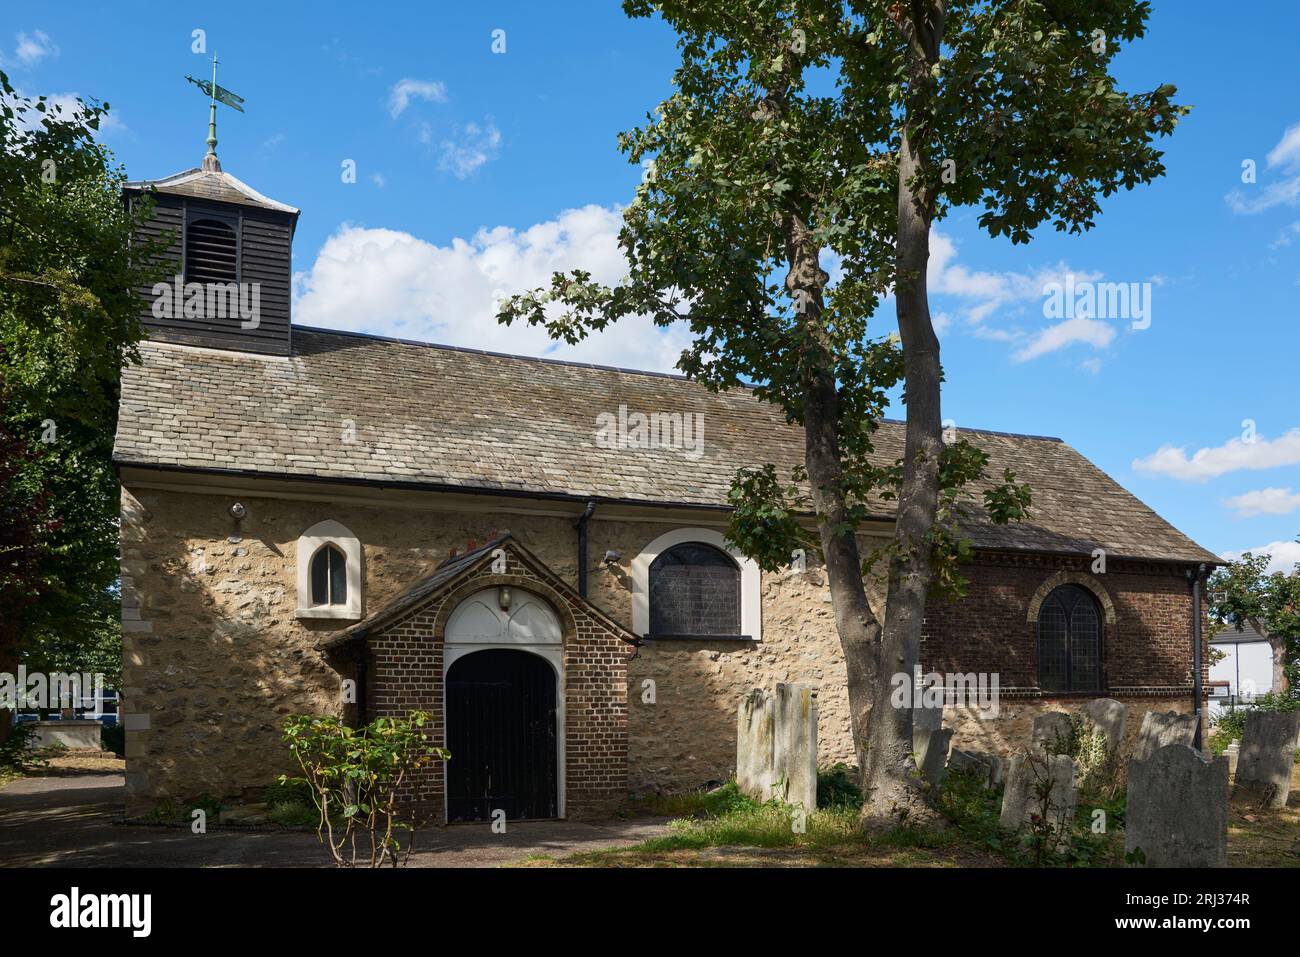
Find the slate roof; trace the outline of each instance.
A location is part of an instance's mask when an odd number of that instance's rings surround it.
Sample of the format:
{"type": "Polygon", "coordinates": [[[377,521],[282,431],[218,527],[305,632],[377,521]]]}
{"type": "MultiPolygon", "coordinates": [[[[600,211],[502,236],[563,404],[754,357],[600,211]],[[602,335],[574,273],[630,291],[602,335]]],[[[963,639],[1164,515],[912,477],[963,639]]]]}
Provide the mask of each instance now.
{"type": "Polygon", "coordinates": [[[218,170],[205,170],[201,168],[193,168],[160,179],[125,182],[123,189],[144,191],[153,190],[163,193],[251,206],[283,212],[297,216],[300,211],[296,208],[268,198],[229,173],[218,170]]]}
{"type": "MultiPolygon", "coordinates": [[[[142,365],[125,368],[114,459],[121,465],[153,466],[476,491],[491,491],[563,498],[722,507],[736,468],[773,462],[784,477],[803,457],[803,430],[786,424],[783,414],[742,388],[717,394],[678,376],[498,354],[294,326],[292,355],[286,359],[150,342],[141,343],[142,365]],[[598,415],[618,415],[621,405],[630,413],[698,413],[703,427],[703,453],[693,458],[680,449],[605,448],[597,443],[598,415]],[[349,422],[354,423],[355,442],[343,441],[349,422]]],[[[1088,554],[1100,546],[1112,557],[1218,562],[1214,554],[1202,549],[1059,439],[984,431],[959,430],[988,453],[990,476],[1010,467],[1034,492],[1030,520],[997,527],[977,512],[964,528],[977,547],[1088,554]]],[[[893,461],[903,453],[903,424],[886,420],[876,438],[881,461],[893,461]]]]}
{"type": "Polygon", "coordinates": [[[1211,642],[1217,644],[1228,644],[1261,642],[1267,640],[1248,622],[1242,622],[1239,627],[1233,624],[1226,625],[1210,637],[1211,642]]]}

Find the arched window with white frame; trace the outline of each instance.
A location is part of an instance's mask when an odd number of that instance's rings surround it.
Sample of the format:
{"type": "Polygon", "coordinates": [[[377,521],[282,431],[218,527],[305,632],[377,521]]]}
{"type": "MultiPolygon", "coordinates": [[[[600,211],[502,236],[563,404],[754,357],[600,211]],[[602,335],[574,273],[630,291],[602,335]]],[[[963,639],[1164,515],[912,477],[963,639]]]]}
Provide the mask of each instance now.
{"type": "Polygon", "coordinates": [[[636,634],[654,639],[743,639],[762,640],[761,603],[761,573],[758,564],[727,544],[720,530],[706,528],[678,528],[653,539],[632,562],[633,629],[636,634]]]}
{"type": "Polygon", "coordinates": [[[362,617],[362,551],[359,539],[338,521],[326,520],[313,525],[300,536],[297,550],[298,618],[358,620],[362,617]]]}

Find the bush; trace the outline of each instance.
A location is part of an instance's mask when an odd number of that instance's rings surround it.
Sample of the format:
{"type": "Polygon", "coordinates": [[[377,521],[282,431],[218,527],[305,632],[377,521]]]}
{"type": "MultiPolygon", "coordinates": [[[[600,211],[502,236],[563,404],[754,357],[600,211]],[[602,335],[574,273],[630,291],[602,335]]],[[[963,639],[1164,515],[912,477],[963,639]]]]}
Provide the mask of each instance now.
{"type": "Polygon", "coordinates": [[[25,766],[33,763],[33,756],[30,751],[32,740],[36,735],[36,729],[29,724],[23,723],[13,725],[9,737],[0,746],[0,771],[22,772],[25,766]]]}
{"type": "Polygon", "coordinates": [[[125,729],[121,724],[114,726],[104,726],[101,731],[101,748],[106,751],[110,751],[119,757],[124,757],[125,751],[125,729]]]}
{"type": "Polygon", "coordinates": [[[1258,697],[1251,705],[1232,708],[1211,719],[1211,731],[1209,745],[1214,754],[1221,754],[1233,740],[1240,740],[1244,732],[1246,716],[1251,710],[1270,712],[1287,712],[1300,710],[1300,699],[1287,695],[1279,695],[1272,691],[1258,697]]]}
{"type": "Polygon", "coordinates": [[[863,797],[859,782],[860,778],[858,770],[841,761],[829,767],[818,770],[817,783],[817,806],[821,809],[828,808],[847,807],[860,808],[863,802],[863,797]]]}
{"type": "MultiPolygon", "coordinates": [[[[418,770],[436,761],[450,759],[449,751],[432,745],[424,729],[433,719],[427,711],[411,711],[405,719],[382,717],[361,728],[349,728],[336,717],[290,716],[284,724],[284,738],[305,776],[292,783],[302,782],[309,787],[318,822],[318,837],[327,842],[336,867],[351,867],[366,861],[357,854],[358,836],[369,840],[369,867],[398,866],[410,859],[415,823],[399,819],[398,796],[404,785],[418,787],[418,770]],[[411,836],[403,846],[394,831],[405,831],[411,836]]],[[[283,786],[292,782],[286,775],[279,779],[283,786]]]]}

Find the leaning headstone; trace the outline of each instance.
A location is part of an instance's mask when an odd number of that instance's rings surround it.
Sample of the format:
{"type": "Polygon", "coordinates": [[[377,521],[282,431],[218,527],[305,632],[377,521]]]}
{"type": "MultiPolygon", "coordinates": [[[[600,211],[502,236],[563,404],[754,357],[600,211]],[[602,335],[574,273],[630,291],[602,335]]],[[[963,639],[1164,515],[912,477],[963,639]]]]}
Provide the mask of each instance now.
{"type": "Polygon", "coordinates": [[[1133,863],[1150,867],[1222,867],[1227,865],[1228,760],[1221,756],[1209,761],[1187,744],[1171,744],[1160,748],[1149,759],[1129,761],[1125,831],[1126,854],[1133,863]],[[1141,857],[1132,857],[1138,849],[1141,857]]]}
{"type": "Polygon", "coordinates": [[[1072,724],[1070,715],[1064,712],[1046,712],[1034,716],[1031,744],[1031,750],[1035,753],[1047,752],[1053,754],[1057,753],[1067,746],[1072,735],[1072,724]]]}
{"type": "Polygon", "coordinates": [[[1142,723],[1131,760],[1143,761],[1148,760],[1160,749],[1171,744],[1182,744],[1189,747],[1193,746],[1197,724],[1196,715],[1169,711],[1167,712],[1147,712],[1142,723]]]}
{"type": "Polygon", "coordinates": [[[948,763],[948,770],[970,773],[985,788],[990,787],[993,773],[993,763],[984,755],[955,748],[950,751],[948,763]]]}
{"type": "Polygon", "coordinates": [[[1106,737],[1107,754],[1112,756],[1118,753],[1128,718],[1129,706],[1114,699],[1106,698],[1099,698],[1088,701],[1083,708],[1084,713],[1091,726],[1106,737]]]}
{"type": "Polygon", "coordinates": [[[775,744],[775,701],[762,689],[753,689],[742,699],[738,712],[737,739],[737,784],[742,792],[760,801],[766,801],[771,797],[775,778],[774,750],[775,744]]]}
{"type": "Polygon", "coordinates": [[[1284,712],[1269,712],[1251,711],[1247,713],[1235,778],[1238,788],[1256,797],[1268,807],[1285,808],[1290,793],[1292,773],[1300,727],[1300,711],[1284,712]]]}
{"type": "Polygon", "coordinates": [[[777,683],[775,697],[774,758],[773,762],[776,796],[790,804],[799,805],[809,811],[817,808],[817,745],[818,702],[816,690],[807,685],[777,683]]]}
{"type": "Polygon", "coordinates": [[[913,711],[913,728],[930,731],[938,730],[942,727],[943,707],[932,707],[916,706],[913,711]]]}
{"type": "Polygon", "coordinates": [[[945,777],[949,750],[954,730],[950,729],[927,730],[913,728],[913,748],[917,765],[923,778],[935,787],[941,786],[945,777]]]}
{"type": "Polygon", "coordinates": [[[1074,761],[1067,755],[1045,755],[1035,750],[1027,754],[1014,755],[1010,761],[999,822],[1003,828],[1018,830],[1031,823],[1035,816],[1041,816],[1048,827],[1059,837],[1064,837],[1073,825],[1078,794],[1074,785],[1074,761]]]}

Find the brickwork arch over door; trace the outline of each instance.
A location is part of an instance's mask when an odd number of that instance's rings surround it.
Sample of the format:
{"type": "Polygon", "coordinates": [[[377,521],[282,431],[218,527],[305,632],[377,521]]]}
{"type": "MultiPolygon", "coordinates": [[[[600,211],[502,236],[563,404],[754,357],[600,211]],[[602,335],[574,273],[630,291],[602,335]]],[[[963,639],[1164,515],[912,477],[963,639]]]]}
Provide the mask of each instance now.
{"type": "Polygon", "coordinates": [[[488,821],[496,810],[504,811],[507,820],[562,817],[565,812],[565,710],[563,672],[563,631],[559,618],[546,600],[535,594],[511,586],[496,586],[470,594],[450,613],[444,634],[446,742],[452,756],[447,766],[447,821],[488,821]]]}

